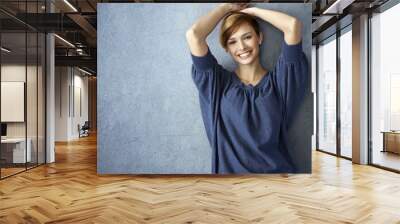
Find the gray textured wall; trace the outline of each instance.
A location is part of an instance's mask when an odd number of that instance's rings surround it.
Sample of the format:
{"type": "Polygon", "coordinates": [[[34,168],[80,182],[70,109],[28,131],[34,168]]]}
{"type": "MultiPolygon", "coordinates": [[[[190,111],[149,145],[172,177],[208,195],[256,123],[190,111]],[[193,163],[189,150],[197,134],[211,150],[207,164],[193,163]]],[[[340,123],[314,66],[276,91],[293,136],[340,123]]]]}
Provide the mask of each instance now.
{"type": "MultiPolygon", "coordinates": [[[[179,4],[154,4],[138,3],[132,4],[107,3],[98,5],[98,173],[102,174],[195,173],[211,173],[211,149],[206,137],[199,106],[198,93],[191,79],[191,60],[185,37],[185,31],[202,15],[214,8],[218,4],[195,4],[191,3],[179,4]]],[[[311,172],[311,159],[312,109],[312,97],[309,93],[290,132],[290,151],[300,172],[311,172]]],[[[311,63],[311,4],[274,4],[260,3],[255,6],[262,8],[275,9],[297,17],[303,21],[303,49],[311,63]]],[[[279,54],[284,35],[266,22],[259,23],[265,36],[262,53],[262,62],[269,71],[273,68],[279,54]]],[[[207,39],[211,50],[222,65],[233,71],[234,63],[230,56],[218,45],[219,25],[207,39]]]]}

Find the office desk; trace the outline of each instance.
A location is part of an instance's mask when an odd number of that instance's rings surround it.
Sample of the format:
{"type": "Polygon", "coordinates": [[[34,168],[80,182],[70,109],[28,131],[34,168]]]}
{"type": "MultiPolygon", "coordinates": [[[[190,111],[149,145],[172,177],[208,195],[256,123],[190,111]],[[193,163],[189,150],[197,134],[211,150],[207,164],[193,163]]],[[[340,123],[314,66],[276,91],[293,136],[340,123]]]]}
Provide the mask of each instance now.
{"type": "Polygon", "coordinates": [[[383,133],[383,152],[390,152],[400,154],[400,132],[384,131],[380,133],[383,133]]]}
{"type": "Polygon", "coordinates": [[[27,149],[25,152],[25,138],[7,138],[5,139],[1,139],[2,148],[2,152],[1,152],[3,159],[4,157],[7,161],[11,163],[20,163],[31,162],[31,139],[27,137],[27,149]],[[11,155],[9,154],[12,154],[12,162],[11,159],[11,155]],[[4,156],[8,157],[10,158],[5,158],[6,157],[4,156]],[[24,160],[27,158],[27,161],[24,160]]]}

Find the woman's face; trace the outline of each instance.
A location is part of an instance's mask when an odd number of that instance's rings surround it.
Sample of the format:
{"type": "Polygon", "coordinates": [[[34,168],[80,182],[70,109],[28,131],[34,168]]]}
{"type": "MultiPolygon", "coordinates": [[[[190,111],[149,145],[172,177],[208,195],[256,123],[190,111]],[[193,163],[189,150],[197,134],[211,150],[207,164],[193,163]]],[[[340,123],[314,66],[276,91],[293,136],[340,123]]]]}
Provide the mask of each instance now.
{"type": "Polygon", "coordinates": [[[238,63],[247,65],[248,64],[252,64],[259,56],[259,46],[262,41],[262,36],[261,32],[259,38],[253,27],[247,23],[242,23],[239,27],[236,32],[235,32],[228,38],[227,43],[227,52],[229,52],[234,60],[238,63]]]}

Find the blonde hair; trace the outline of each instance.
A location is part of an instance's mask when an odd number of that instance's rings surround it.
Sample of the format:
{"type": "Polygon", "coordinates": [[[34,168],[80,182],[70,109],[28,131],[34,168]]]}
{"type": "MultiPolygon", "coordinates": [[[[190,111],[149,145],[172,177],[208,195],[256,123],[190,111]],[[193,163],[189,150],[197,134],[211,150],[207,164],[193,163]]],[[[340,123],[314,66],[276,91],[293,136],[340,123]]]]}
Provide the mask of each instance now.
{"type": "Polygon", "coordinates": [[[236,32],[240,25],[247,23],[253,28],[258,36],[260,36],[260,32],[259,25],[255,18],[255,17],[252,16],[248,14],[240,12],[232,12],[226,16],[223,20],[221,26],[220,35],[219,39],[221,44],[224,49],[227,49],[227,42],[230,36],[235,32],[236,32]]]}

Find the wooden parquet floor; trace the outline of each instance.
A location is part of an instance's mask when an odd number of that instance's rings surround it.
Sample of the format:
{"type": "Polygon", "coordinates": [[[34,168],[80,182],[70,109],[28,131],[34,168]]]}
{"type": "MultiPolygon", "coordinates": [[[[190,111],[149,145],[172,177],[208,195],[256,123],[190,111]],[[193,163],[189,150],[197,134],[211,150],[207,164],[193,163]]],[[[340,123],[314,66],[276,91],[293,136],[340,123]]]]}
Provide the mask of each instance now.
{"type": "Polygon", "coordinates": [[[137,175],[97,176],[96,171],[96,137],[92,136],[78,141],[56,144],[56,163],[42,166],[0,181],[0,223],[214,223],[316,223],[400,223],[400,175],[368,166],[353,165],[350,161],[336,158],[319,152],[313,152],[313,173],[287,176],[271,175],[216,176],[206,175],[137,175]]]}

